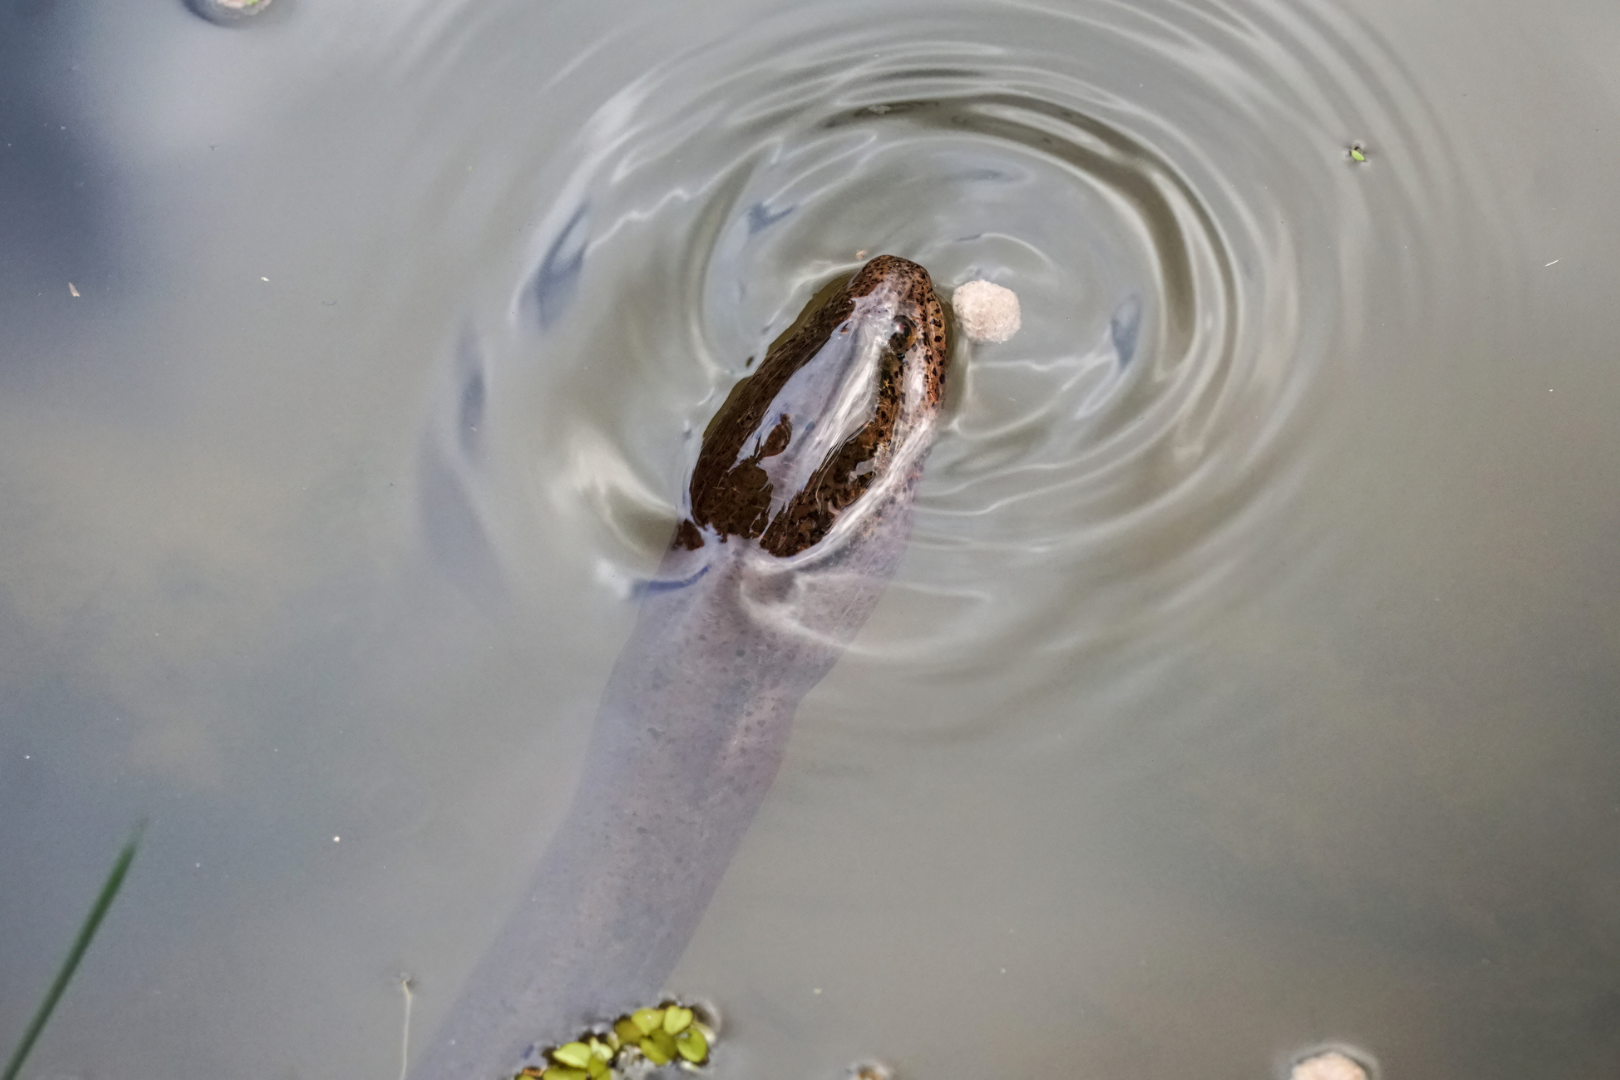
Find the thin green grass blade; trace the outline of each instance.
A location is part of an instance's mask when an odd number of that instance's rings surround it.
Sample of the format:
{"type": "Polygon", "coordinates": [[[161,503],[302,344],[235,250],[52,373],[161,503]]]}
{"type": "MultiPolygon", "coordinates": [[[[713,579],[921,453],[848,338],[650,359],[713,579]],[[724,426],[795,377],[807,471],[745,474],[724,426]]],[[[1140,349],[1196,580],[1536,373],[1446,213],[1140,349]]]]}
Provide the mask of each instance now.
{"type": "Polygon", "coordinates": [[[11,1057],[0,1080],[16,1080],[29,1054],[68,985],[108,910],[116,897],[138,848],[146,823],[141,821],[119,854],[94,905],[83,924],[55,979],[11,1057]]]}

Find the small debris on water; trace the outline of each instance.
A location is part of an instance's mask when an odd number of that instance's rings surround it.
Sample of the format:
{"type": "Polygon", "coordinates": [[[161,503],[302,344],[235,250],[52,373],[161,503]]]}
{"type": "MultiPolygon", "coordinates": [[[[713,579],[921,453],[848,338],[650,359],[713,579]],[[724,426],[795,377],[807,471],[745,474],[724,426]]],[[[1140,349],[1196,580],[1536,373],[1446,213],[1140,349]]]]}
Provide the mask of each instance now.
{"type": "Polygon", "coordinates": [[[213,23],[228,26],[251,18],[262,13],[272,5],[273,0],[185,0],[187,6],[197,15],[213,23]]]}
{"type": "Polygon", "coordinates": [[[81,295],[72,282],[69,282],[70,295],[75,298],[81,297],[81,295]]]}
{"type": "Polygon", "coordinates": [[[1359,142],[1354,142],[1349,147],[1347,151],[1348,157],[1353,161],[1357,163],[1365,163],[1367,160],[1366,149],[1363,143],[1359,142]]]}
{"type": "Polygon", "coordinates": [[[401,1042],[401,1063],[400,1080],[405,1080],[408,1074],[410,1033],[411,1019],[414,996],[413,992],[414,980],[409,973],[401,973],[398,978],[405,999],[404,1010],[404,1019],[401,1042]]]}
{"type": "Polygon", "coordinates": [[[848,1070],[846,1074],[847,1080],[893,1080],[894,1074],[892,1069],[880,1062],[870,1060],[854,1063],[848,1070]]]}
{"type": "Polygon", "coordinates": [[[1290,1073],[1290,1080],[1369,1080],[1368,1071],[1363,1065],[1348,1055],[1338,1050],[1326,1050],[1311,1055],[1295,1063],[1290,1073]]]}
{"type": "Polygon", "coordinates": [[[982,343],[1000,343],[1008,340],[1021,328],[1021,311],[1017,295],[1012,290],[985,280],[974,280],[957,287],[951,297],[952,308],[958,325],[971,340],[982,343]]]}

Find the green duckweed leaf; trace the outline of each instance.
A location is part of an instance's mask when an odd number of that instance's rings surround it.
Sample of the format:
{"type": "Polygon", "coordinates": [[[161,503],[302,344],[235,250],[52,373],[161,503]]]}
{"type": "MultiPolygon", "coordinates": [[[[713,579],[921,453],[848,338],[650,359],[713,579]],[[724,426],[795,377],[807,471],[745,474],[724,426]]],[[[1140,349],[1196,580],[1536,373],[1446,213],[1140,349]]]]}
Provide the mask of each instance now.
{"type": "Polygon", "coordinates": [[[683,1059],[694,1064],[700,1064],[707,1059],[709,1051],[708,1041],[702,1032],[695,1027],[691,1027],[679,1034],[675,1040],[676,1050],[683,1059]]]}
{"type": "Polygon", "coordinates": [[[589,1047],[582,1042],[571,1042],[559,1047],[552,1051],[552,1056],[558,1061],[565,1065],[577,1068],[585,1068],[593,1056],[589,1047]]]}

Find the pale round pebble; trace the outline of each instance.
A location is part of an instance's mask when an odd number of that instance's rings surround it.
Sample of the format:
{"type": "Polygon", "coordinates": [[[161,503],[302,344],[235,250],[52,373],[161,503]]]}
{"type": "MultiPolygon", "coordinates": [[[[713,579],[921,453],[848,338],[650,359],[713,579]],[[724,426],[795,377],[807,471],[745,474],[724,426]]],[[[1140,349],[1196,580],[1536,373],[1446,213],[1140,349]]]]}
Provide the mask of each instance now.
{"type": "Polygon", "coordinates": [[[1294,1064],[1289,1080],[1368,1080],[1368,1074],[1361,1065],[1346,1055],[1337,1051],[1326,1051],[1307,1058],[1294,1064]]]}
{"type": "Polygon", "coordinates": [[[957,325],[972,341],[984,343],[999,343],[1009,340],[1021,327],[1021,315],[1018,297],[1012,290],[985,280],[974,280],[957,287],[953,293],[951,302],[957,325]]]}
{"type": "Polygon", "coordinates": [[[862,1061],[851,1065],[845,1073],[847,1080],[893,1080],[894,1074],[893,1070],[883,1063],[875,1061],[862,1061]]]}

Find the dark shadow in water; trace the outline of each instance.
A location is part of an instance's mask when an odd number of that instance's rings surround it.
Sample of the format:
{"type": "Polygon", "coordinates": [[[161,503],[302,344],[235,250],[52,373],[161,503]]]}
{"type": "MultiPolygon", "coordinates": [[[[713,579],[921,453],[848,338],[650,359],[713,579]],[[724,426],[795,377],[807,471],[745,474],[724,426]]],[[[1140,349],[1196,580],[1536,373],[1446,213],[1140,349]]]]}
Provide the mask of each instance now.
{"type": "Polygon", "coordinates": [[[750,236],[755,235],[791,214],[796,207],[790,207],[774,212],[765,207],[764,203],[754,203],[747,211],[747,228],[750,236]]]}
{"type": "Polygon", "coordinates": [[[1133,294],[1120,303],[1110,318],[1110,333],[1121,370],[1127,367],[1134,357],[1138,341],[1142,314],[1142,303],[1140,297],[1133,294]]]}
{"type": "Polygon", "coordinates": [[[486,366],[478,340],[470,328],[464,328],[456,346],[454,378],[455,398],[446,420],[432,426],[423,438],[418,463],[417,480],[423,539],[434,561],[455,583],[481,602],[492,602],[501,595],[503,578],[499,561],[467,486],[469,473],[478,469],[483,458],[485,421],[488,401],[486,366]]]}
{"type": "Polygon", "coordinates": [[[462,482],[432,439],[423,440],[418,467],[418,489],[423,537],[433,560],[448,577],[479,602],[492,602],[501,595],[502,576],[497,555],[462,482]]]}
{"type": "Polygon", "coordinates": [[[487,385],[482,357],[475,338],[470,330],[464,330],[457,347],[457,375],[461,386],[457,430],[458,442],[463,453],[472,459],[481,456],[483,443],[483,429],[487,400],[487,385]]]}
{"type": "MultiPolygon", "coordinates": [[[[70,31],[74,21],[74,7],[60,0],[13,0],[0,6],[0,320],[11,332],[46,322],[71,298],[69,282],[83,293],[106,293],[117,276],[115,232],[117,181],[109,159],[90,144],[82,106],[84,77],[77,67],[70,31]]],[[[14,365],[27,350],[6,350],[14,365]]]]}
{"type": "Polygon", "coordinates": [[[535,273],[529,295],[533,307],[535,320],[542,331],[549,329],[559,321],[575,293],[583,267],[588,233],[586,222],[588,205],[581,205],[552,242],[535,273]]]}

